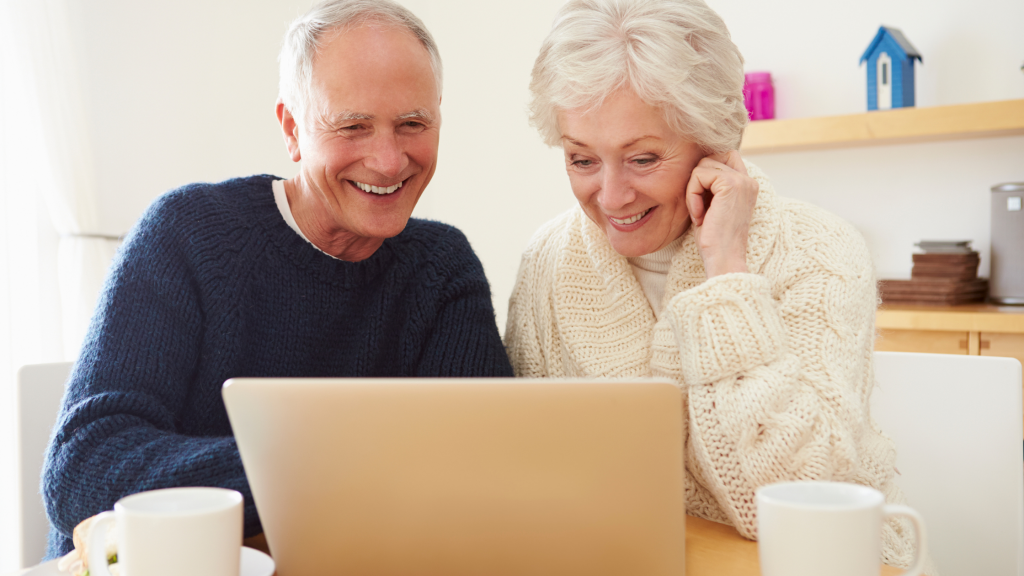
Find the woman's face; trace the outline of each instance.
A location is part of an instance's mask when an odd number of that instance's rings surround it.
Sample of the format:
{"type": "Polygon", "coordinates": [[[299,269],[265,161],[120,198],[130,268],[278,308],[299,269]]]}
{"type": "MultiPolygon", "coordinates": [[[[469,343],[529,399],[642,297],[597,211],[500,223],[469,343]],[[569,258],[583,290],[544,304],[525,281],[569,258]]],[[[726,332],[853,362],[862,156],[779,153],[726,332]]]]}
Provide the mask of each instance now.
{"type": "Polygon", "coordinates": [[[573,192],[588,217],[604,230],[613,248],[621,255],[631,257],[652,253],[666,246],[681,235],[691,223],[685,203],[685,190],[693,169],[704,155],[699,146],[674,133],[664,120],[660,109],[645,103],[631,90],[623,89],[609,96],[600,107],[572,109],[559,114],[558,121],[568,174],[573,192]]]}

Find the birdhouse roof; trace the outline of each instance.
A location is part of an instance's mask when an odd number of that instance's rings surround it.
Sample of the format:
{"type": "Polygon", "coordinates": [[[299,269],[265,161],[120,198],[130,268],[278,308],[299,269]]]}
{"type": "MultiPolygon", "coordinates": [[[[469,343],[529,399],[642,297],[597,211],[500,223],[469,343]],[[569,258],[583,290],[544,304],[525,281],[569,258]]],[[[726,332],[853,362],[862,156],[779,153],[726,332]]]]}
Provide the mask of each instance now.
{"type": "Polygon", "coordinates": [[[865,51],[860,60],[861,63],[867,60],[881,42],[886,35],[890,36],[897,44],[904,53],[905,57],[918,60],[923,62],[923,58],[906,38],[899,29],[891,27],[881,26],[873,39],[865,51]]]}

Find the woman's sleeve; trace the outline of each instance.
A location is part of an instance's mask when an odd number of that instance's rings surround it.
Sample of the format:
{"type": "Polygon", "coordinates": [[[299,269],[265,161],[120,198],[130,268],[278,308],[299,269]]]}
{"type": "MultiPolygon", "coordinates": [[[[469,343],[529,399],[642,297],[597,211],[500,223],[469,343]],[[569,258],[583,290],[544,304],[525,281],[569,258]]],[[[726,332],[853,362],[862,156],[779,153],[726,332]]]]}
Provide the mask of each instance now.
{"type": "MultiPolygon", "coordinates": [[[[188,409],[218,409],[186,406],[200,356],[204,325],[196,279],[173,229],[182,224],[170,209],[151,209],[133,232],[116,258],[79,358],[73,370],[49,446],[43,472],[42,489],[48,515],[54,528],[67,539],[81,520],[110,508],[122,496],[146,490],[177,486],[218,486],[239,490],[246,497],[245,517],[246,535],[259,532],[259,522],[233,436],[228,435],[185,435],[180,428],[181,414],[188,409]]],[[[67,551],[70,541],[50,543],[65,550],[49,550],[50,556],[67,551]]]]}
{"type": "Polygon", "coordinates": [[[743,536],[756,539],[755,488],[776,481],[804,479],[857,480],[859,473],[858,441],[866,426],[876,295],[871,263],[861,236],[851,229],[845,237],[828,239],[851,249],[838,255],[833,244],[809,248],[803,259],[774,287],[765,276],[750,273],[722,275],[677,295],[667,308],[668,321],[680,352],[681,369],[688,394],[689,426],[688,461],[695,478],[710,492],[743,536]]]}
{"type": "Polygon", "coordinates": [[[537,271],[538,264],[536,251],[528,249],[522,257],[516,281],[509,303],[504,342],[510,361],[517,377],[524,378],[535,378],[551,376],[541,342],[540,327],[537,320],[546,310],[542,304],[545,300],[543,293],[545,287],[538,285],[539,281],[537,271]]]}

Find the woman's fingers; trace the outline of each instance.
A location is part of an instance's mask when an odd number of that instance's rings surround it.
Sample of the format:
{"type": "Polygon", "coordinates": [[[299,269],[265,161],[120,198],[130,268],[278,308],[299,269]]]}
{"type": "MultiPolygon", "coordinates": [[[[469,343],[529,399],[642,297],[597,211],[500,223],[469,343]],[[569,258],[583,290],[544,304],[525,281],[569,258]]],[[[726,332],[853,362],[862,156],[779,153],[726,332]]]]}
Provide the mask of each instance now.
{"type": "MultiPolygon", "coordinates": [[[[696,226],[702,225],[707,206],[710,202],[710,197],[706,198],[705,194],[710,191],[721,171],[699,164],[692,172],[686,187],[685,196],[686,205],[692,220],[696,226]]],[[[701,164],[707,159],[701,159],[701,164]]]]}
{"type": "Polygon", "coordinates": [[[695,225],[702,226],[710,206],[713,196],[721,193],[738,192],[746,188],[751,188],[756,199],[756,186],[752,184],[741,156],[736,150],[712,155],[702,158],[692,172],[685,192],[687,208],[695,225]]]}
{"type": "Polygon", "coordinates": [[[701,228],[696,230],[698,245],[708,278],[730,272],[741,272],[746,270],[746,250],[748,230],[758,191],[757,183],[749,176],[738,152],[732,151],[702,158],[692,172],[685,191],[685,200],[694,225],[701,228]]]}
{"type": "Polygon", "coordinates": [[[741,157],[738,151],[733,150],[723,154],[721,159],[717,158],[716,159],[730,168],[743,175],[748,177],[748,173],[741,157]]]}

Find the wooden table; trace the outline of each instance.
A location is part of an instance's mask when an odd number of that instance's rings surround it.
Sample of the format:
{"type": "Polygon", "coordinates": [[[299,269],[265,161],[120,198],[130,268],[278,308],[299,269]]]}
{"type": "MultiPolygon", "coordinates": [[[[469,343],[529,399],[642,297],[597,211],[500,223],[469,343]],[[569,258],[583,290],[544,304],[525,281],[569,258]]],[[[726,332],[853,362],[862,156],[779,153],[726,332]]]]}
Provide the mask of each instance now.
{"type": "MultiPolygon", "coordinates": [[[[743,538],[733,527],[687,515],[686,523],[686,576],[756,576],[760,574],[757,543],[743,538]]],[[[897,576],[905,570],[882,565],[880,575],[885,576],[897,576]]]]}
{"type": "MultiPolygon", "coordinates": [[[[757,543],[743,538],[733,527],[687,515],[686,524],[686,576],[760,576],[757,543]]],[[[268,552],[265,539],[261,536],[246,539],[245,545],[268,552]]],[[[898,576],[903,570],[883,565],[880,574],[884,576],[898,576]]],[[[19,576],[26,571],[17,571],[6,576],[19,576]]]]}
{"type": "MultiPolygon", "coordinates": [[[[760,576],[757,543],[744,538],[731,526],[702,519],[687,515],[686,524],[686,576],[760,576]]],[[[245,545],[268,552],[265,538],[261,535],[245,540],[245,545]]],[[[895,576],[905,571],[884,565],[881,568],[881,576],[895,576]]]]}

